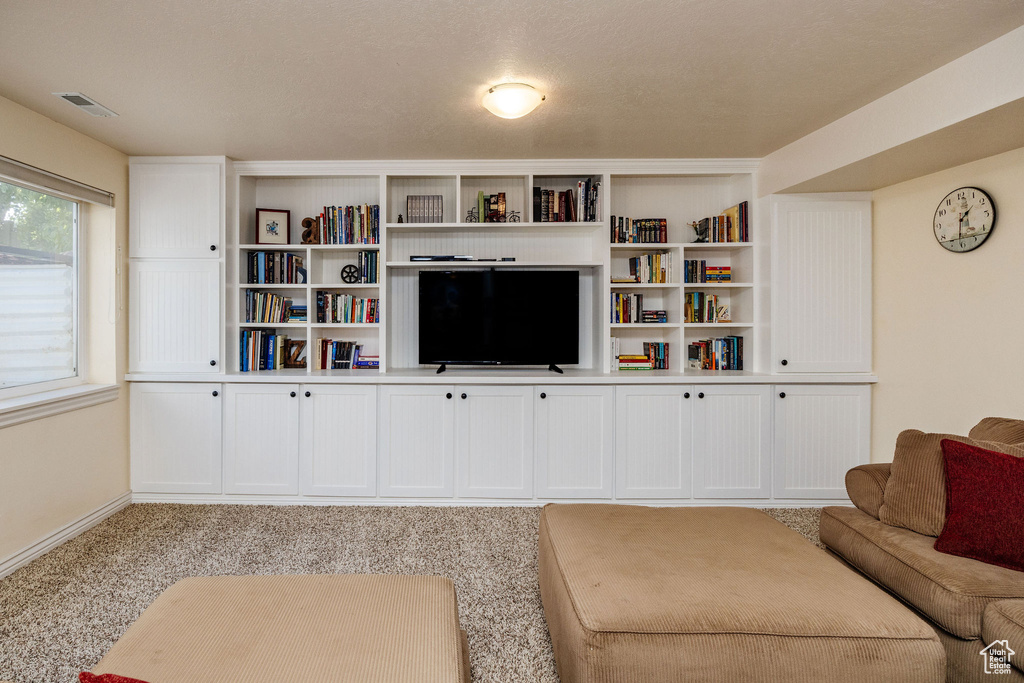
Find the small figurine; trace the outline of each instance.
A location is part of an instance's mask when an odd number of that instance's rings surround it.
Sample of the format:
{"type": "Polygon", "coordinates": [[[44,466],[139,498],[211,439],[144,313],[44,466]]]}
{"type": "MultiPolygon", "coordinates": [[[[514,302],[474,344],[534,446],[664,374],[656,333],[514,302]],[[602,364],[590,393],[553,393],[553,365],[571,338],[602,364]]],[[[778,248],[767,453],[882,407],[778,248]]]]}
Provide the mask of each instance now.
{"type": "Polygon", "coordinates": [[[302,236],[302,244],[317,244],[319,238],[315,219],[308,217],[301,220],[301,225],[303,229],[302,236]]]}
{"type": "Polygon", "coordinates": [[[403,215],[400,213],[398,216],[397,223],[402,224],[400,223],[404,223],[403,215]]]}

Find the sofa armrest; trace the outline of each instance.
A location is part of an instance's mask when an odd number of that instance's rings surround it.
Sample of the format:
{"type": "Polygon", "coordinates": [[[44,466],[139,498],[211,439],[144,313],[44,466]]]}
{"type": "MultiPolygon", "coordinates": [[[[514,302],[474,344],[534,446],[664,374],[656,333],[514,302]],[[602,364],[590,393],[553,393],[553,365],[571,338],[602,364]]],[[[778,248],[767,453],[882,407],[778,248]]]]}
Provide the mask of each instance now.
{"type": "Polygon", "coordinates": [[[878,519],[880,507],[883,501],[884,490],[891,471],[891,463],[875,463],[854,467],[847,472],[845,480],[848,495],[856,507],[874,518],[878,519]]]}
{"type": "MultiPolygon", "coordinates": [[[[1018,598],[990,602],[985,608],[982,624],[982,639],[985,644],[998,640],[1007,640],[1009,648],[1018,653],[1024,652],[1024,599],[1018,598]]],[[[1018,670],[1024,670],[1021,657],[1018,655],[1011,658],[1011,664],[1018,670]]]]}

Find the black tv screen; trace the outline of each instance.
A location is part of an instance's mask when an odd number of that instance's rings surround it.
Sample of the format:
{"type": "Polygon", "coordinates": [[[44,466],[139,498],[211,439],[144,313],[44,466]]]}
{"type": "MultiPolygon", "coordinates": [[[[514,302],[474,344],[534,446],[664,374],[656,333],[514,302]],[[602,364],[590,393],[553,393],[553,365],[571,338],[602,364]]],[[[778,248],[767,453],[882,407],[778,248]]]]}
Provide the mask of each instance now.
{"type": "Polygon", "coordinates": [[[495,270],[419,271],[419,363],[528,365],[575,364],[579,363],[579,272],[572,271],[533,270],[495,270]]]}

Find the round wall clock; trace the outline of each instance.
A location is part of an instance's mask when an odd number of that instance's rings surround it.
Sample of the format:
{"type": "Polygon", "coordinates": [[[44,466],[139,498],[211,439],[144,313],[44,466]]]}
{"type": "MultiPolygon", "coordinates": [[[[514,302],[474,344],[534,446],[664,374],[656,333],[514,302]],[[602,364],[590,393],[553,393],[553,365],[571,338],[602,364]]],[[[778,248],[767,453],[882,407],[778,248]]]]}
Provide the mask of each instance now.
{"type": "Polygon", "coordinates": [[[950,251],[957,252],[971,251],[981,245],[988,237],[994,227],[996,212],[991,197],[984,191],[975,187],[962,187],[951,192],[941,200],[935,212],[933,224],[935,236],[941,246],[950,251]]]}

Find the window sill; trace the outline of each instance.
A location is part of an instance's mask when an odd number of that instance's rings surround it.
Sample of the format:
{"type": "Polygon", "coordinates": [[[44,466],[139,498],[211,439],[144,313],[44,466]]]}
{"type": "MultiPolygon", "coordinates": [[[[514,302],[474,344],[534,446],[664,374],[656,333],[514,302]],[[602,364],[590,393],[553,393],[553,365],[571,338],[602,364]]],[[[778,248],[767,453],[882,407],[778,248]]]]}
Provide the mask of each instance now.
{"type": "Polygon", "coordinates": [[[83,384],[74,387],[55,390],[8,399],[0,400],[0,428],[6,427],[116,400],[119,396],[119,386],[115,384],[107,385],[83,384]]]}

